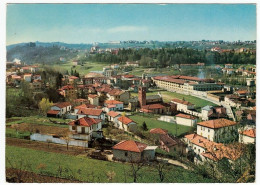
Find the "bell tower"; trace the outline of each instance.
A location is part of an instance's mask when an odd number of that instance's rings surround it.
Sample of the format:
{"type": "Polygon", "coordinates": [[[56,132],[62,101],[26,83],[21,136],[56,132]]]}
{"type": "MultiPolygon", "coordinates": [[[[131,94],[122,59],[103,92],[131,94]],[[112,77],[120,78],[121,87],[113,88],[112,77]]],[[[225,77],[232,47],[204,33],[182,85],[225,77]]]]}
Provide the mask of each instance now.
{"type": "Polygon", "coordinates": [[[146,87],[139,87],[138,90],[138,98],[140,105],[141,108],[143,106],[146,105],[146,87]]]}

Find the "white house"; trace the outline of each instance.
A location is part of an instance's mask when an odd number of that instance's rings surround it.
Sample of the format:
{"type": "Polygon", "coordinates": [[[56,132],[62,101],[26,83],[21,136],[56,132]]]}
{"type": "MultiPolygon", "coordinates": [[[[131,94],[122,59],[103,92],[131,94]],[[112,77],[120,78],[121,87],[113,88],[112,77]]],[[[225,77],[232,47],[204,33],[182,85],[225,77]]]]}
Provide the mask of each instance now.
{"type": "Polygon", "coordinates": [[[86,117],[84,117],[77,120],[75,120],[69,123],[70,137],[74,139],[85,140],[90,141],[93,137],[96,138],[101,138],[103,137],[102,130],[102,121],[101,119],[97,119],[86,117]]]}
{"type": "Polygon", "coordinates": [[[27,82],[31,82],[32,80],[32,74],[24,74],[24,80],[27,82]]]}
{"type": "Polygon", "coordinates": [[[210,111],[212,110],[213,106],[210,106],[208,105],[204,107],[201,109],[202,116],[202,120],[208,120],[208,116],[210,111]]]}
{"type": "Polygon", "coordinates": [[[99,106],[99,99],[98,95],[94,94],[89,94],[88,97],[89,102],[90,100],[90,104],[99,106]]]}
{"type": "Polygon", "coordinates": [[[177,104],[177,110],[180,111],[186,111],[192,109],[194,109],[194,104],[192,104],[189,102],[184,100],[178,99],[175,99],[171,100],[171,102],[177,104]]]}
{"type": "Polygon", "coordinates": [[[125,91],[120,89],[113,89],[107,93],[107,96],[109,100],[114,100],[121,101],[125,104],[128,104],[129,103],[130,95],[129,91],[125,91]]]}
{"type": "Polygon", "coordinates": [[[111,111],[107,113],[107,115],[108,121],[116,123],[118,118],[122,116],[118,113],[113,111],[111,111]]]}
{"type": "Polygon", "coordinates": [[[255,143],[256,139],[256,129],[254,128],[250,128],[252,129],[248,129],[240,132],[239,135],[239,142],[246,144],[253,143],[255,143]]]}
{"type": "Polygon", "coordinates": [[[52,109],[48,111],[47,114],[48,117],[60,117],[68,113],[70,113],[72,105],[70,104],[72,103],[66,102],[60,102],[62,103],[58,103],[52,106],[51,108],[52,109]]]}
{"type": "Polygon", "coordinates": [[[77,112],[76,114],[78,115],[78,118],[84,117],[86,116],[92,118],[98,119],[105,120],[105,114],[104,114],[102,109],[92,108],[80,108],[77,112]]]}
{"type": "Polygon", "coordinates": [[[106,100],[104,103],[104,107],[105,105],[104,109],[106,112],[113,111],[122,111],[124,108],[123,104],[124,104],[123,102],[115,100],[106,100]]]}
{"type": "Polygon", "coordinates": [[[189,126],[193,127],[197,122],[197,119],[194,117],[190,115],[184,114],[180,114],[182,113],[176,115],[176,123],[182,125],[189,126]]]}
{"type": "Polygon", "coordinates": [[[195,134],[190,134],[185,136],[184,140],[187,144],[187,152],[191,151],[195,153],[194,162],[197,163],[208,161],[213,162],[220,160],[223,158],[227,158],[230,162],[235,160],[239,158],[241,155],[243,151],[239,151],[236,147],[228,146],[225,145],[221,143],[217,143],[209,140],[199,135],[195,134]]]}
{"type": "Polygon", "coordinates": [[[122,116],[118,118],[117,121],[118,122],[115,122],[114,126],[125,131],[127,131],[131,132],[136,130],[137,129],[137,125],[134,121],[129,118],[125,116],[122,116]]]}
{"type": "Polygon", "coordinates": [[[219,119],[212,120],[206,121],[205,121],[197,123],[197,134],[199,134],[201,136],[206,138],[211,141],[218,142],[223,139],[230,137],[231,133],[233,132],[237,132],[237,123],[233,121],[228,120],[223,118],[219,119]]]}

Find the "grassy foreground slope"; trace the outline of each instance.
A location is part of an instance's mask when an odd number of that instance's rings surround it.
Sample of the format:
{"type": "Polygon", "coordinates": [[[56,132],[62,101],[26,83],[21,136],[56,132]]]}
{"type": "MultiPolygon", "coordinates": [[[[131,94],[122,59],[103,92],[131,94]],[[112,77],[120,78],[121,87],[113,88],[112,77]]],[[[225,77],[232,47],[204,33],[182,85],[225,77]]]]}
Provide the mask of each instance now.
{"type": "MultiPolygon", "coordinates": [[[[19,167],[20,161],[24,161],[23,164],[31,166],[28,170],[39,174],[39,173],[48,175],[53,176],[60,176],[58,171],[59,167],[63,169],[60,177],[68,178],[73,177],[81,181],[90,182],[108,182],[107,172],[115,171],[115,176],[113,182],[133,182],[131,175],[130,165],[117,162],[111,162],[92,159],[87,158],[84,156],[80,156],[76,157],[63,154],[52,153],[36,150],[11,146],[6,145],[6,156],[14,165],[15,163],[17,168],[19,167]]],[[[165,182],[209,182],[214,182],[213,180],[205,178],[202,176],[187,170],[177,167],[171,165],[165,168],[166,175],[165,182]]],[[[158,173],[154,167],[148,166],[150,167],[144,167],[138,172],[140,176],[137,182],[159,182],[159,178],[158,173]]],[[[6,163],[7,168],[11,167],[7,161],[6,163]]]]}

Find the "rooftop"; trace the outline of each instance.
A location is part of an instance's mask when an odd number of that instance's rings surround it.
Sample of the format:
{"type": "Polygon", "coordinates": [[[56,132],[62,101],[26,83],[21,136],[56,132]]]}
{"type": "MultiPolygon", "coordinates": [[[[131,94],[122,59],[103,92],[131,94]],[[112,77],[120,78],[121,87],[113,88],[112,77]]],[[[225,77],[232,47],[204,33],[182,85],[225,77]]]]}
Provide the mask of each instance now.
{"type": "Polygon", "coordinates": [[[128,140],[124,140],[120,142],[112,147],[112,149],[121,150],[135,152],[139,152],[137,153],[143,152],[143,151],[147,146],[147,145],[136,141],[128,140]]]}

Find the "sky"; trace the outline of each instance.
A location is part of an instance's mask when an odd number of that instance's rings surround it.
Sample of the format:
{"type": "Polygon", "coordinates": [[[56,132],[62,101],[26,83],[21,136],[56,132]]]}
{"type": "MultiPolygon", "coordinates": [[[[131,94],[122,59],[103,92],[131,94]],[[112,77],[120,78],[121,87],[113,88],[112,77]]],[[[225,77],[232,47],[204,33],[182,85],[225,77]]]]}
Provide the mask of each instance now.
{"type": "Polygon", "coordinates": [[[219,40],[234,41],[239,40],[243,41],[248,40],[256,40],[256,6],[253,4],[162,4],[164,5],[157,4],[7,4],[6,41],[7,45],[24,42],[36,42],[34,41],[49,42],[85,43],[133,40],[137,40],[142,41],[147,40],[170,41],[211,40],[219,40]]]}

